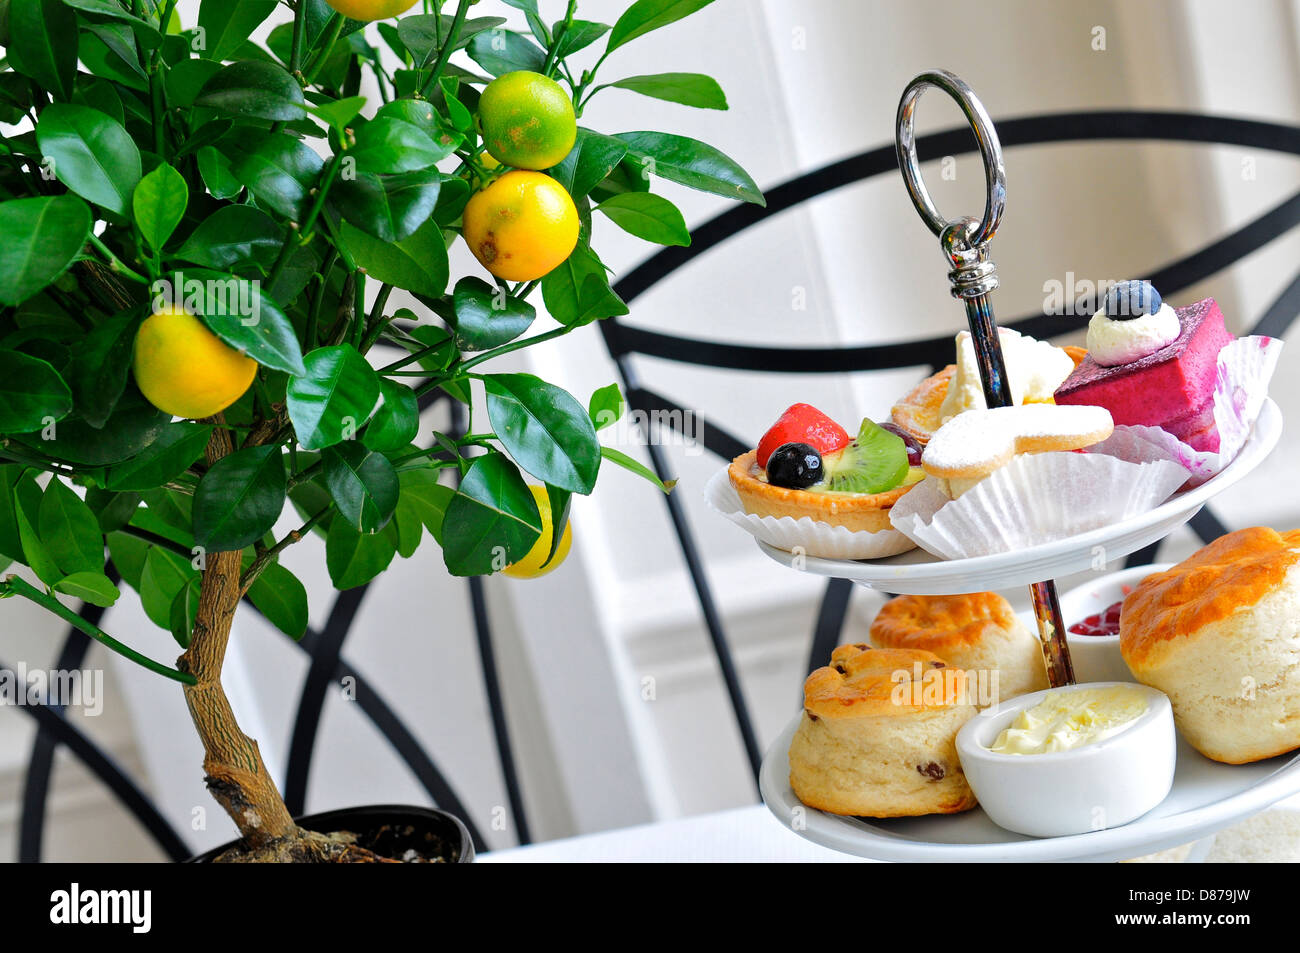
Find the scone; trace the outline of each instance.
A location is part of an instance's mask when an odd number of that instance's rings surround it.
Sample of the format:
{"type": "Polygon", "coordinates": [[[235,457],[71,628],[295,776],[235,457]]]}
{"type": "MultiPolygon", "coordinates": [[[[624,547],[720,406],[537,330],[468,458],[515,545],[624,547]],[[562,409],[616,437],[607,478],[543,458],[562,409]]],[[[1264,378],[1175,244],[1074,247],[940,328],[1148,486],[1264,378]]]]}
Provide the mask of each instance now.
{"type": "Polygon", "coordinates": [[[989,704],[1049,687],[1040,642],[1022,622],[1006,599],[994,592],[938,596],[905,595],[894,598],[884,605],[870,626],[869,641],[878,648],[920,649],[934,653],[948,663],[973,675],[980,672],[997,672],[996,697],[987,700],[989,704]]]}
{"type": "Polygon", "coordinates": [[[855,816],[892,817],[961,812],[973,808],[977,802],[966,781],[954,744],[958,729],[977,712],[967,701],[963,673],[953,671],[945,677],[946,663],[931,652],[908,649],[873,649],[861,644],[837,647],[832,654],[831,665],[814,671],[806,680],[804,712],[789,749],[791,787],[804,804],[830,813],[855,816]]]}
{"type": "Polygon", "coordinates": [[[1257,527],[1228,533],[1165,572],[1149,576],[1124,599],[1120,619],[1120,651],[1136,679],[1169,695],[1179,731],[1199,752],[1216,761],[1237,764],[1266,759],[1300,747],[1300,529],[1281,534],[1269,528],[1257,527]]]}

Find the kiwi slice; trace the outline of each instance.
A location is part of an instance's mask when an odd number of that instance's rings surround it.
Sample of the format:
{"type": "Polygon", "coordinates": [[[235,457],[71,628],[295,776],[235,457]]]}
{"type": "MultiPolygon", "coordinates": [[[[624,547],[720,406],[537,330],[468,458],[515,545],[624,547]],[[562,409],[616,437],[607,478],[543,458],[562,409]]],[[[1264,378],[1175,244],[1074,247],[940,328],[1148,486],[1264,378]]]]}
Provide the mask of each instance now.
{"type": "Polygon", "coordinates": [[[902,484],[910,474],[907,447],[901,438],[866,418],[862,423],[857,437],[836,454],[827,455],[822,462],[827,474],[819,489],[831,492],[874,494],[888,491],[902,484]]]}

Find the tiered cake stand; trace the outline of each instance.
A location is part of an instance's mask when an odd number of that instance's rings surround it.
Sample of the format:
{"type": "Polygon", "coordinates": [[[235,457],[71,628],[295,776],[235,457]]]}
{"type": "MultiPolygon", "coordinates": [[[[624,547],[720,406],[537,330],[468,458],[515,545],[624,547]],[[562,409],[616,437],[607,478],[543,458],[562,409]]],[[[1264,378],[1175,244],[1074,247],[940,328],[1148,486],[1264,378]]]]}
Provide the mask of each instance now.
{"type": "MultiPolygon", "coordinates": [[[[808,840],[851,854],[890,861],[1116,861],[1195,841],[1300,791],[1300,753],[1246,765],[1223,765],[1201,756],[1180,738],[1174,786],[1165,801],[1143,817],[1120,827],[1057,838],[1031,838],[999,828],[979,808],[962,814],[883,820],[832,815],[804,806],[790,788],[787,752],[799,721],[797,716],[774,742],[763,763],[759,784],[764,801],[777,819],[808,840]]],[[[997,229],[1005,201],[1005,173],[998,136],[981,102],[961,79],[943,70],[919,74],[906,88],[898,109],[897,144],[900,168],[914,204],[939,241],[949,264],[953,295],[964,301],[988,407],[1011,403],[990,294],[998,286],[995,268],[988,256],[988,244],[997,229]],[[983,218],[947,221],[938,214],[921,178],[914,137],[913,113],[922,91],[933,86],[955,98],[973,129],[986,167],[987,201],[983,218]]],[[[1246,444],[1228,467],[1201,486],[1179,494],[1155,509],[1118,524],[1014,552],[968,559],[940,560],[920,550],[883,560],[859,561],[796,557],[761,542],[758,546],[775,561],[802,571],[845,579],[886,592],[941,595],[1030,586],[1049,679],[1054,687],[1075,682],[1054,579],[1118,559],[1161,539],[1192,518],[1207,501],[1252,472],[1276,446],[1282,431],[1282,416],[1275,402],[1267,399],[1246,444]]]]}

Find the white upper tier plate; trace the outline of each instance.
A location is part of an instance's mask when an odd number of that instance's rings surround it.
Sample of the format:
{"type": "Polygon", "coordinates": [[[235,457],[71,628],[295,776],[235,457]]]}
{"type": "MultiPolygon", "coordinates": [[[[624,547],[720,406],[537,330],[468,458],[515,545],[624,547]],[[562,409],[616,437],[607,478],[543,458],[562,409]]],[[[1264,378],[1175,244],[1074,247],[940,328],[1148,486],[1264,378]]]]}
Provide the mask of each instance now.
{"type": "Polygon", "coordinates": [[[919,549],[885,559],[856,561],[794,556],[760,541],[757,545],[776,562],[811,573],[848,579],[868,587],[898,594],[954,594],[1010,588],[1073,574],[1122,557],[1158,541],[1192,518],[1209,499],[1241,480],[1267,458],[1282,434],[1282,414],[1273,399],[1266,399],[1251,435],[1234,461],[1219,474],[1197,488],[1179,493],[1154,509],[1117,524],[1018,551],[965,559],[943,560],[919,549]]]}

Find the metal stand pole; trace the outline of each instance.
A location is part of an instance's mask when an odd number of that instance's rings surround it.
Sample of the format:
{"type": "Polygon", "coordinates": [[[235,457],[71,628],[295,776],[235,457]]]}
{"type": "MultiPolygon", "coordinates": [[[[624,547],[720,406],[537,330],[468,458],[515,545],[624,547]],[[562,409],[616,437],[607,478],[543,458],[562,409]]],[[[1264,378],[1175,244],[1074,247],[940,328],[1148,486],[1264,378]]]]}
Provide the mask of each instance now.
{"type": "MultiPolygon", "coordinates": [[[[905,88],[897,113],[896,145],[900,170],[913,202],[924,221],[939,238],[944,255],[953,268],[949,274],[953,296],[964,301],[987,405],[991,408],[1013,404],[990,295],[998,286],[995,264],[988,257],[988,244],[995,234],[1005,205],[1006,179],[1000,144],[991,119],[969,86],[951,72],[936,70],[919,74],[905,88]],[[984,164],[987,189],[986,207],[982,219],[965,217],[949,222],[939,214],[922,180],[915,142],[914,113],[921,94],[929,87],[938,88],[953,98],[962,109],[975,134],[984,164]]],[[[1056,688],[1075,681],[1054,581],[1048,580],[1030,586],[1049,683],[1056,688]]]]}

